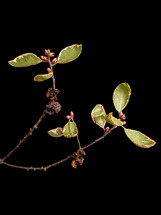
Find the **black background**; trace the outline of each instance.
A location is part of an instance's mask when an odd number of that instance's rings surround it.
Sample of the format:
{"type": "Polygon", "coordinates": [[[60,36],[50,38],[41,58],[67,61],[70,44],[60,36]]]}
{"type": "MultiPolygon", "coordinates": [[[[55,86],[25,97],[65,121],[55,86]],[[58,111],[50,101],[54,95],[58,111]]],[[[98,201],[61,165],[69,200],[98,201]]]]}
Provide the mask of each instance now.
{"type": "MultiPolygon", "coordinates": [[[[8,159],[9,163],[26,166],[44,166],[60,159],[73,152],[77,147],[76,139],[53,139],[46,133],[50,129],[65,125],[67,121],[65,117],[72,111],[75,113],[75,120],[79,129],[79,135],[82,146],[89,143],[102,135],[102,130],[91,121],[91,111],[96,104],[102,104],[105,108],[107,113],[113,111],[115,116],[117,115],[112,102],[112,94],[117,85],[123,82],[128,82],[133,90],[130,101],[124,112],[128,118],[126,127],[138,130],[146,134],[158,143],[151,149],[141,149],[129,141],[120,127],[105,139],[87,150],[87,155],[83,166],[77,169],[71,169],[70,160],[45,172],[27,172],[22,170],[12,169],[4,166],[0,166],[1,180],[6,190],[6,198],[8,199],[8,193],[12,194],[20,190],[20,196],[28,195],[33,198],[43,200],[51,195],[56,202],[66,201],[67,196],[71,194],[70,200],[72,206],[82,194],[84,203],[89,204],[88,199],[93,198],[93,202],[110,192],[111,201],[116,201],[125,193],[126,197],[137,194],[138,202],[142,201],[142,195],[145,201],[154,198],[156,193],[152,193],[150,197],[148,192],[157,191],[159,184],[160,156],[160,134],[158,124],[159,112],[159,74],[160,70],[158,48],[158,14],[152,15],[148,9],[143,12],[138,9],[131,14],[131,9],[127,14],[121,13],[117,16],[113,15],[109,16],[104,12],[99,15],[93,12],[91,17],[86,10],[86,16],[81,18],[80,22],[69,21],[72,16],[67,20],[66,16],[49,22],[46,16],[43,18],[37,17],[37,22],[27,27],[28,20],[17,29],[13,24],[8,31],[4,33],[4,42],[6,35],[10,36],[2,50],[3,70],[1,68],[1,122],[2,126],[1,131],[0,158],[11,150],[36,122],[48,101],[45,96],[47,89],[52,86],[51,80],[41,83],[35,83],[32,78],[39,73],[45,73],[48,64],[41,64],[27,68],[14,68],[9,65],[8,61],[23,53],[32,52],[39,56],[44,54],[44,50],[49,48],[58,55],[61,50],[67,46],[74,44],[83,44],[83,51],[80,57],[73,62],[63,65],[57,65],[55,69],[56,87],[60,89],[59,101],[62,105],[62,111],[57,115],[47,116],[40,125],[38,130],[8,159]]],[[[77,14],[76,9],[72,13],[77,14]]]]}

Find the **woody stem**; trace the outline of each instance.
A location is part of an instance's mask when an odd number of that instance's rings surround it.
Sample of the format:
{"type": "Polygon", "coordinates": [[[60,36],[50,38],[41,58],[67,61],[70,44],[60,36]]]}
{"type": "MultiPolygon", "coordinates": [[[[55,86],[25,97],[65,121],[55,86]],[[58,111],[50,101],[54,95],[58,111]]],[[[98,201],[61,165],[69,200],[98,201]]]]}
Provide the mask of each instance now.
{"type": "MultiPolygon", "coordinates": [[[[65,158],[51,164],[45,167],[41,166],[43,167],[26,167],[10,164],[6,162],[5,162],[2,160],[0,160],[0,164],[2,164],[6,166],[14,168],[19,169],[30,171],[46,171],[51,168],[63,163],[68,160],[72,158],[74,154],[74,153],[66,157],[65,158]]],[[[113,126],[107,133],[104,133],[104,135],[87,145],[82,148],[84,150],[92,146],[96,143],[102,140],[103,139],[115,129],[117,128],[117,126],[113,126]]]]}
{"type": "Polygon", "coordinates": [[[24,143],[30,135],[32,135],[33,132],[37,129],[38,129],[38,127],[41,122],[46,115],[47,113],[46,109],[45,109],[35,125],[34,124],[33,128],[30,128],[29,132],[25,135],[27,136],[23,136],[25,137],[19,142],[17,146],[12,149],[8,154],[1,159],[1,162],[3,162],[13,154],[16,150],[17,149],[23,144],[21,143],[24,143]]]}

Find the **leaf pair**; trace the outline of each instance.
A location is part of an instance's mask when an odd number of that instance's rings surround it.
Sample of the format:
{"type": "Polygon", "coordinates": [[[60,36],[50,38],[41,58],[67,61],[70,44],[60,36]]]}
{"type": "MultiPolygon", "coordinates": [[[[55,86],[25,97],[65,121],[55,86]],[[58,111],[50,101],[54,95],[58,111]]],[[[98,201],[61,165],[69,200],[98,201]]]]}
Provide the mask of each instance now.
{"type": "Polygon", "coordinates": [[[112,125],[121,126],[123,125],[122,121],[119,119],[114,117],[112,112],[108,114],[106,114],[106,112],[104,108],[101,104],[97,104],[92,111],[91,115],[92,119],[94,122],[95,123],[99,126],[104,129],[106,124],[106,122],[112,125]]]}
{"type": "MultiPolygon", "coordinates": [[[[59,64],[63,64],[68,63],[75,60],[75,59],[79,57],[82,51],[82,44],[79,45],[75,44],[67,47],[61,51],[58,57],[58,59],[57,63],[59,64]]],[[[11,66],[16,67],[27,67],[39,64],[39,63],[44,62],[44,61],[39,58],[39,57],[32,53],[27,53],[22,55],[21,55],[15,58],[15,59],[8,62],[11,66]]],[[[41,82],[50,79],[53,75],[53,73],[48,73],[50,74],[37,74],[39,75],[35,76],[34,81],[39,82],[41,82]]]]}
{"type": "MultiPolygon", "coordinates": [[[[130,129],[126,129],[123,125],[123,122],[118,118],[116,118],[114,117],[112,112],[108,114],[106,114],[106,112],[104,108],[101,104],[97,104],[92,111],[91,115],[92,119],[94,122],[95,123],[102,128],[105,129],[106,122],[114,126],[120,126],[124,129],[125,133],[130,140],[135,144],[140,147],[144,148],[148,148],[153,146],[157,143],[142,133],[138,131],[130,129]]],[[[113,101],[115,109],[120,113],[127,105],[129,101],[131,93],[131,89],[128,83],[120,83],[122,84],[118,85],[113,94],[113,101]]]]}
{"type": "Polygon", "coordinates": [[[53,129],[49,131],[48,132],[49,135],[56,138],[64,136],[66,138],[72,138],[77,136],[78,134],[78,129],[76,123],[70,121],[63,127],[65,128],[61,128],[59,127],[55,129],[53,129]]]}

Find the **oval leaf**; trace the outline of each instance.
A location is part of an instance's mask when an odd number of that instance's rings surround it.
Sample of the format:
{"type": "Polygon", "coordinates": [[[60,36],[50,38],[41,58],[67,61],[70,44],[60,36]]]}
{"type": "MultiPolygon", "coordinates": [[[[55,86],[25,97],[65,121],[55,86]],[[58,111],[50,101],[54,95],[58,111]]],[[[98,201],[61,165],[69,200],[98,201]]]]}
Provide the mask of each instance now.
{"type": "Polygon", "coordinates": [[[38,75],[34,77],[34,81],[38,82],[42,82],[49,79],[53,76],[53,72],[50,73],[41,75],[38,75]]]}
{"type": "Polygon", "coordinates": [[[18,67],[26,67],[38,64],[42,62],[42,61],[39,57],[34,54],[30,53],[26,53],[26,54],[21,55],[15,58],[15,59],[8,62],[11,66],[18,67]]]}
{"type": "Polygon", "coordinates": [[[102,128],[104,128],[106,123],[106,119],[105,121],[104,117],[106,114],[104,107],[100,104],[99,104],[97,105],[96,105],[92,111],[91,116],[94,123],[95,123],[102,128]]]}
{"type": "Polygon", "coordinates": [[[53,137],[57,138],[63,136],[63,132],[62,131],[63,129],[58,127],[58,128],[50,130],[49,132],[48,130],[48,134],[53,137]]]}
{"type": "Polygon", "coordinates": [[[61,51],[58,57],[58,63],[60,64],[64,64],[72,61],[79,57],[82,51],[82,44],[80,45],[74,44],[76,45],[74,45],[67,47],[61,51]]]}
{"type": "Polygon", "coordinates": [[[126,106],[128,104],[131,93],[131,89],[129,85],[130,84],[124,83],[123,83],[119,85],[118,86],[115,90],[113,96],[113,101],[115,108],[118,112],[121,112],[126,106]]]}
{"type": "Polygon", "coordinates": [[[112,112],[108,114],[104,116],[104,117],[106,121],[107,122],[112,125],[118,126],[122,126],[123,124],[121,120],[117,118],[113,117],[113,113],[112,112]]]}
{"type": "Polygon", "coordinates": [[[64,137],[68,138],[72,138],[77,136],[78,134],[78,129],[76,123],[72,122],[69,121],[64,127],[63,129],[63,133],[64,137]]]}
{"type": "Polygon", "coordinates": [[[155,141],[151,139],[147,136],[140,132],[136,130],[133,130],[124,128],[124,130],[128,138],[135,144],[140,147],[145,148],[149,148],[155,145],[156,143],[155,141]]]}

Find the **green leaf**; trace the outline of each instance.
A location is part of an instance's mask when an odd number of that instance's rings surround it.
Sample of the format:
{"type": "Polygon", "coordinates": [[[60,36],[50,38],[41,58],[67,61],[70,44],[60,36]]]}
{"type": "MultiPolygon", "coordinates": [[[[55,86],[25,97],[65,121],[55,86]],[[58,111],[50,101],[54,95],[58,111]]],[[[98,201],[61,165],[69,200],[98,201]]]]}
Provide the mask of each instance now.
{"type": "Polygon", "coordinates": [[[39,57],[34,54],[30,53],[26,53],[26,54],[21,55],[15,58],[15,59],[8,62],[11,66],[18,67],[26,67],[38,64],[42,62],[42,61],[39,57]]]}
{"type": "Polygon", "coordinates": [[[64,137],[68,138],[72,138],[77,136],[78,134],[78,129],[76,123],[70,121],[64,126],[63,131],[63,133],[64,137]]]}
{"type": "Polygon", "coordinates": [[[42,82],[49,79],[53,76],[53,72],[46,74],[38,75],[34,77],[34,81],[38,82],[42,82]]]}
{"type": "Polygon", "coordinates": [[[57,138],[63,136],[63,132],[62,131],[63,129],[59,127],[58,128],[50,130],[49,132],[48,130],[48,134],[53,137],[57,138]]]}
{"type": "Polygon", "coordinates": [[[73,61],[80,56],[80,55],[82,51],[82,44],[80,45],[74,44],[74,45],[66,47],[66,48],[61,51],[58,57],[58,62],[59,64],[63,64],[73,61]]]}
{"type": "Polygon", "coordinates": [[[136,130],[133,130],[124,128],[124,130],[128,138],[135,144],[140,147],[145,148],[149,148],[155,145],[156,143],[155,141],[151,139],[147,136],[140,132],[136,130]]]}
{"type": "Polygon", "coordinates": [[[100,104],[97,104],[92,111],[91,114],[92,119],[94,123],[95,123],[102,128],[104,128],[106,123],[106,119],[105,121],[104,117],[106,114],[104,107],[100,104]]]}
{"type": "Polygon", "coordinates": [[[117,118],[113,117],[113,113],[112,112],[104,116],[105,119],[107,123],[111,124],[112,125],[118,126],[122,126],[123,124],[121,120],[117,118]]]}
{"type": "Polygon", "coordinates": [[[121,112],[126,106],[128,104],[131,93],[131,89],[129,85],[130,84],[124,83],[120,83],[122,84],[118,85],[114,92],[113,97],[113,101],[115,108],[118,112],[121,112]]]}

